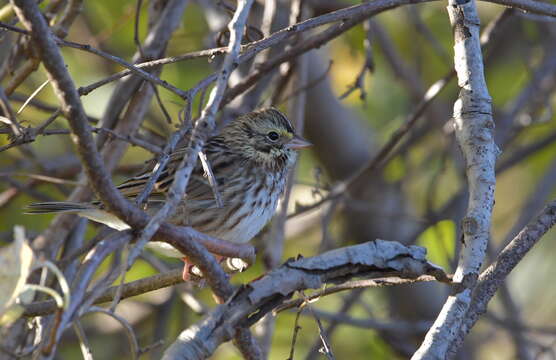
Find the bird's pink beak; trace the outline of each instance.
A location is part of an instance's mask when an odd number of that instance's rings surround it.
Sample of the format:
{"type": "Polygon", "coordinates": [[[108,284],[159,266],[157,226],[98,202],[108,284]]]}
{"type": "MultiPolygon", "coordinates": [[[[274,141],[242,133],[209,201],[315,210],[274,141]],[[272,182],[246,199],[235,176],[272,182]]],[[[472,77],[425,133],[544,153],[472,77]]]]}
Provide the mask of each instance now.
{"type": "Polygon", "coordinates": [[[289,142],[285,144],[286,147],[295,150],[307,147],[312,146],[312,143],[311,143],[302,137],[298,135],[294,135],[294,136],[289,142]]]}

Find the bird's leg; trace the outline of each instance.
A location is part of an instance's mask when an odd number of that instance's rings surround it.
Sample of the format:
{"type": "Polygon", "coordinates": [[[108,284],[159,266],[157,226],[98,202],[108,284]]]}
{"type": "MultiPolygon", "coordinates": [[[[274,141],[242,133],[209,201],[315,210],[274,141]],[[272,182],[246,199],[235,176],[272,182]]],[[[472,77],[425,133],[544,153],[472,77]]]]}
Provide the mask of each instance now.
{"type": "Polygon", "coordinates": [[[191,280],[191,276],[193,269],[195,266],[195,265],[191,263],[187,257],[183,257],[182,260],[184,263],[183,271],[182,274],[182,278],[185,282],[189,282],[191,280]]]}
{"type": "MultiPolygon", "coordinates": [[[[191,281],[192,278],[191,275],[202,277],[202,273],[200,269],[192,263],[190,262],[188,258],[184,256],[182,259],[183,263],[184,261],[184,266],[182,274],[182,279],[186,282],[191,281]]],[[[213,254],[219,264],[222,264],[227,258],[222,256],[216,255],[213,254]]]]}
{"type": "MultiPolygon", "coordinates": [[[[217,262],[221,265],[225,262],[224,270],[228,273],[234,273],[241,272],[248,268],[250,265],[241,259],[237,258],[229,258],[224,256],[213,254],[215,257],[217,262]]],[[[184,267],[182,275],[183,280],[187,282],[192,280],[191,275],[202,277],[202,273],[200,269],[190,262],[188,258],[184,256],[182,259],[184,263],[184,267]]]]}

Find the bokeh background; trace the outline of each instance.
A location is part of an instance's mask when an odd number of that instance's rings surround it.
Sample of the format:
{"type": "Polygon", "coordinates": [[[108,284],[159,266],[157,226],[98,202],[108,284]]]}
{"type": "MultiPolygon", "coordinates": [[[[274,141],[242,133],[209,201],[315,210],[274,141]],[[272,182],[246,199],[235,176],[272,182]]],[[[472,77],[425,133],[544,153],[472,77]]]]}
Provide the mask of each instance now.
{"type": "MultiPolygon", "coordinates": [[[[354,192],[305,213],[303,208],[324,198],[330,188],[368,162],[415,110],[430,86],[453,70],[453,37],[444,2],[433,2],[390,10],[373,18],[371,24],[359,25],[307,56],[309,85],[306,89],[305,134],[316,146],[301,155],[289,213],[304,212],[287,221],[283,260],[300,255],[310,256],[328,249],[379,238],[426,246],[430,260],[453,272],[460,246],[460,222],[467,204],[464,166],[451,129],[452,107],[459,89],[453,76],[402,140],[377,169],[359,180],[354,192]],[[364,43],[370,33],[373,69],[364,73],[362,87],[341,100],[368,60],[364,43]]],[[[506,10],[500,6],[481,2],[478,7],[483,28],[503,16],[485,49],[485,73],[493,104],[496,140],[501,152],[498,161],[496,197],[488,262],[556,193],[556,125],[554,113],[556,80],[556,25],[553,19],[506,10]]],[[[336,359],[406,359],[415,349],[448,293],[447,286],[426,284],[387,289],[371,289],[325,297],[311,305],[326,329],[335,315],[339,318],[329,338],[336,359]]],[[[555,268],[552,256],[556,234],[553,230],[529,253],[507,280],[502,296],[496,296],[487,313],[471,333],[460,358],[475,359],[521,358],[515,338],[525,341],[529,358],[553,358],[556,341],[555,268]]],[[[13,225],[23,225],[30,240],[47,228],[54,216],[24,216],[22,208],[34,201],[66,199],[78,180],[79,162],[68,134],[39,135],[31,144],[2,151],[0,158],[0,246],[12,242],[13,225]],[[68,181],[56,185],[29,175],[47,175],[68,181]]],[[[192,296],[207,309],[215,305],[208,290],[185,284],[124,300],[116,310],[132,324],[142,348],[163,339],[164,343],[143,354],[142,359],[159,358],[164,347],[173,341],[182,329],[204,317],[189,306],[192,296]]],[[[83,1],[83,9],[69,30],[68,40],[85,43],[130,61],[137,49],[133,39],[136,2],[121,0],[83,1]]],[[[180,26],[167,47],[167,57],[216,46],[216,37],[230,19],[226,7],[215,0],[190,1],[180,26]]],[[[127,340],[118,323],[103,315],[90,315],[82,321],[96,359],[128,358],[127,340]]],[[[85,86],[122,69],[119,65],[76,49],[61,49],[76,86],[85,86]]],[[[174,122],[168,123],[154,100],[137,135],[160,145],[175,130],[182,100],[160,88],[160,97],[174,122]]],[[[212,72],[220,63],[201,58],[164,66],[160,77],[181,89],[187,89],[212,72]]],[[[47,85],[21,113],[17,117],[25,127],[36,127],[52,114],[58,102],[51,88],[47,85]]],[[[302,312],[294,358],[318,358],[318,325],[311,311],[302,312]]],[[[269,359],[286,359],[290,354],[296,311],[279,313],[269,359]]],[[[153,155],[138,146],[130,146],[114,171],[115,183],[136,172],[153,155]]],[[[81,98],[93,123],[103,117],[116,83],[110,83],[81,98]]],[[[9,96],[13,108],[18,110],[25,99],[47,79],[41,65],[9,96]]],[[[173,268],[181,264],[152,254],[138,261],[126,276],[127,282],[157,273],[156,261],[173,268]]],[[[4,65],[0,84],[5,87],[13,76],[6,68],[20,60],[9,57],[16,36],[0,32],[0,60],[4,65]]],[[[256,265],[232,279],[238,285],[264,274],[266,230],[254,242],[260,250],[256,265]]],[[[306,1],[306,18],[358,3],[339,1],[306,1]]],[[[59,348],[58,359],[75,359],[81,356],[76,335],[69,329],[59,348]]],[[[239,353],[230,343],[220,347],[213,359],[240,359],[239,353]]],[[[249,23],[258,28],[264,4],[257,1],[249,23]]],[[[275,89],[272,82],[254,105],[267,104],[275,89]]],[[[139,25],[140,39],[147,33],[147,11],[142,10],[139,25]]],[[[277,13],[287,20],[290,3],[279,1],[277,13]]],[[[60,117],[48,129],[68,129],[66,120],[60,117]]],[[[100,228],[89,223],[86,238],[92,238],[100,228]]],[[[249,71],[242,67],[230,81],[237,81],[249,71]]],[[[6,134],[0,134],[0,147],[11,142],[6,134]]],[[[288,99],[276,105],[288,112],[288,99]]],[[[3,14],[3,23],[14,18],[3,14]]],[[[8,6],[6,1],[0,1],[0,9],[8,6]]]]}

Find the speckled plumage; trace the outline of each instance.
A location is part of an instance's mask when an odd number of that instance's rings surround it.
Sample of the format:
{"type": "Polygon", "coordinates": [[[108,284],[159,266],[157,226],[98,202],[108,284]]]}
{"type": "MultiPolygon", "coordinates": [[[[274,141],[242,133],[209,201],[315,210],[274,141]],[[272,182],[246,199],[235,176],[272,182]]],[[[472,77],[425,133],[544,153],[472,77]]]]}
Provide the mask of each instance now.
{"type": "MultiPolygon", "coordinates": [[[[278,110],[271,108],[246,114],[234,120],[206,142],[204,150],[216,179],[223,206],[218,208],[212,189],[200,163],[195,167],[186,190],[186,195],[174,214],[168,221],[177,225],[187,225],[207,234],[224,240],[241,243],[251,240],[271,218],[275,211],[277,203],[284,190],[288,171],[295,162],[297,149],[310,144],[296,135],[288,119],[278,110]]],[[[129,226],[100,208],[95,204],[78,204],[59,202],[31,204],[29,211],[33,213],[58,212],[74,212],[122,231],[129,226]]],[[[172,182],[175,171],[183,154],[182,149],[172,154],[170,161],[158,180],[153,193],[147,201],[147,213],[155,213],[165,201],[163,196],[172,182]]],[[[132,198],[141,192],[151,173],[156,162],[152,162],[145,172],[126,181],[118,187],[123,194],[132,198]]],[[[167,244],[153,242],[149,246],[156,247],[168,256],[182,256],[167,244]]]]}

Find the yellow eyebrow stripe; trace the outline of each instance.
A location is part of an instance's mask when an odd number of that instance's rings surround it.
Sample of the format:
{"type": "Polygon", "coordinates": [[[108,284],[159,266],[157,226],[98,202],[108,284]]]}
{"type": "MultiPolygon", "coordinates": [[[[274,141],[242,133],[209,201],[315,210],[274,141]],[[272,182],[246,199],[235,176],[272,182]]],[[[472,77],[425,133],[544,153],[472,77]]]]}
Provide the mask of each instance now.
{"type": "Polygon", "coordinates": [[[292,138],[293,136],[293,134],[292,134],[286,130],[280,129],[278,129],[278,133],[282,136],[289,137],[287,138],[292,138]]]}

